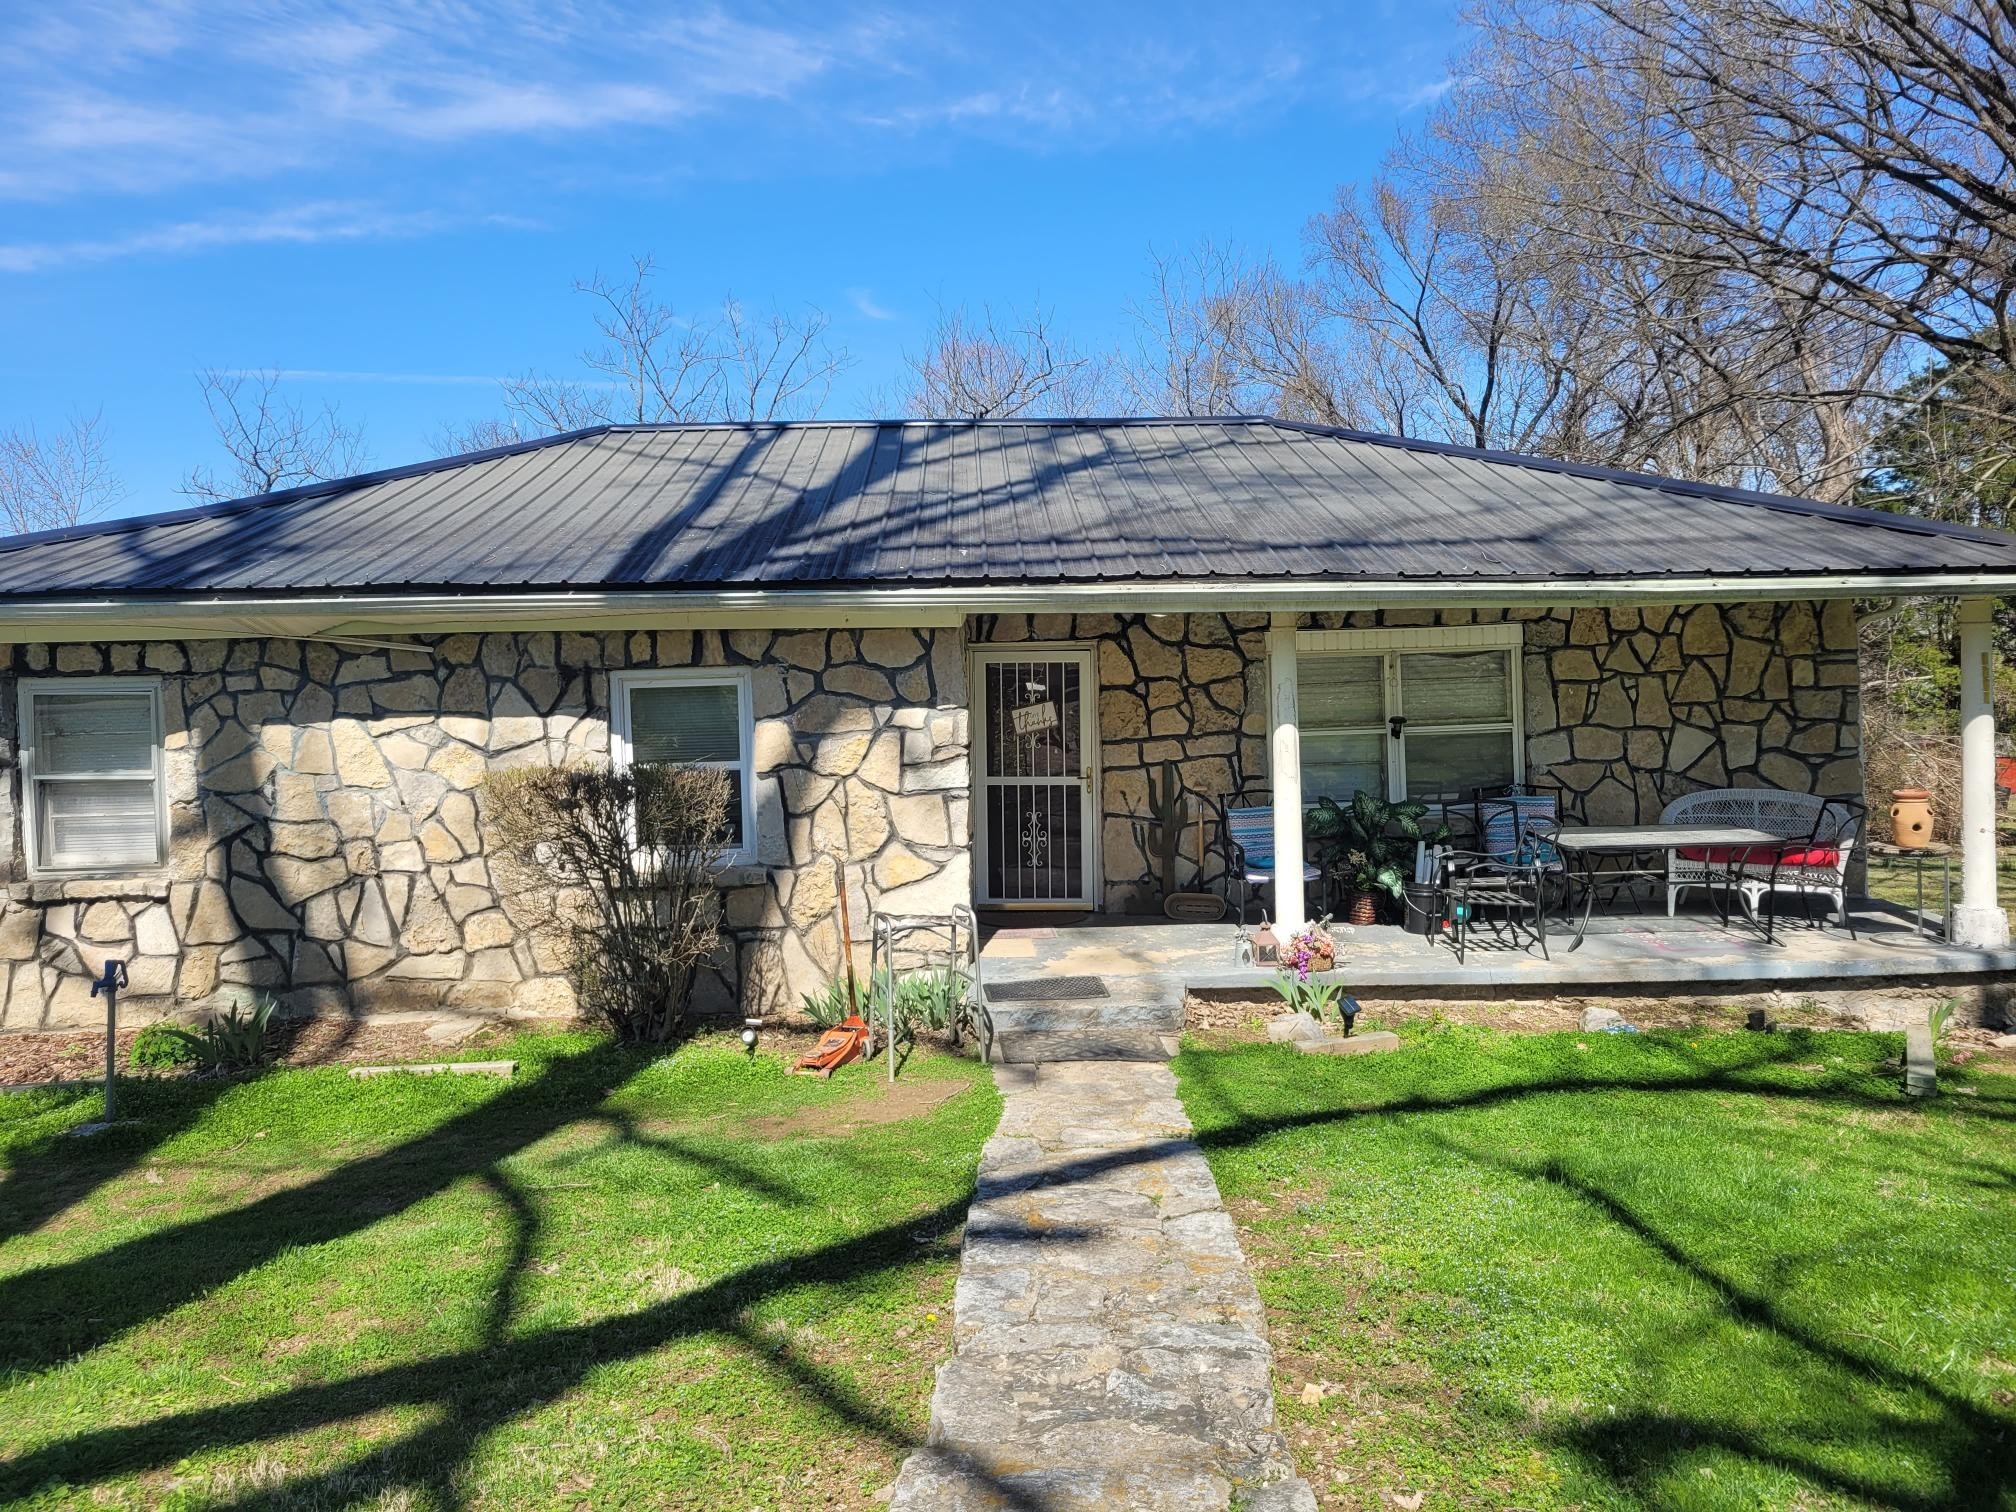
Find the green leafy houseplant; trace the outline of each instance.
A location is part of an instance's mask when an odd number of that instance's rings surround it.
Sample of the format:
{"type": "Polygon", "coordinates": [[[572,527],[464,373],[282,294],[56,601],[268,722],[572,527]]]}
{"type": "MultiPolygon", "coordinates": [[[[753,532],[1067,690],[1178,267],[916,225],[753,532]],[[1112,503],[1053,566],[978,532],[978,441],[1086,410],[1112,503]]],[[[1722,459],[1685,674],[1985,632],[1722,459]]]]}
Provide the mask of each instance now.
{"type": "Polygon", "coordinates": [[[1360,899],[1402,898],[1411,875],[1417,844],[1437,845],[1446,841],[1451,833],[1445,824],[1424,825],[1429,806],[1413,800],[1393,802],[1359,789],[1346,806],[1324,797],[1305,814],[1305,834],[1317,865],[1326,873],[1341,872],[1348,889],[1360,899]]]}

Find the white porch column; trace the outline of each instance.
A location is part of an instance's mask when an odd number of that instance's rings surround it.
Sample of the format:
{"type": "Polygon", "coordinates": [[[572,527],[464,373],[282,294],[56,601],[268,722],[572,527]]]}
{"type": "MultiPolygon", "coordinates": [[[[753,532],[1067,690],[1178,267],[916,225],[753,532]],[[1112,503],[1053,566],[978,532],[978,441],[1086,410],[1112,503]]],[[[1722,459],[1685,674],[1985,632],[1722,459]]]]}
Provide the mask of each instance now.
{"type": "Polygon", "coordinates": [[[1303,810],[1299,734],[1296,613],[1275,613],[1268,633],[1270,758],[1270,786],[1273,807],[1275,875],[1274,902],[1276,931],[1283,938],[1305,925],[1304,893],[1303,810]]]}
{"type": "Polygon", "coordinates": [[[1953,937],[1958,943],[1987,948],[2007,947],[2010,940],[2007,917],[1997,899],[1996,844],[1995,734],[1992,697],[1994,664],[1991,599],[1972,597],[1959,605],[1959,648],[1962,736],[1961,807],[1962,897],[1954,912],[1953,937]]]}

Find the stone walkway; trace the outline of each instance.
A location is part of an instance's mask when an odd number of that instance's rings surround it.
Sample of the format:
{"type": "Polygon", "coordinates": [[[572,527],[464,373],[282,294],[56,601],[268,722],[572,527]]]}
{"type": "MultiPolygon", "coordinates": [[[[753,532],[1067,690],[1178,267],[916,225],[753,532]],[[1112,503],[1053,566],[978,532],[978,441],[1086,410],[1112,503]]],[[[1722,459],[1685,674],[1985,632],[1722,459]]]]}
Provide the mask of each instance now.
{"type": "Polygon", "coordinates": [[[1086,1061],[997,1068],[1005,1108],[998,1131],[985,1147],[955,1295],[955,1356],[938,1370],[927,1446],[905,1462],[890,1504],[907,1512],[1223,1509],[1234,1503],[1247,1512],[1314,1512],[1315,1498],[1295,1473],[1275,1424],[1262,1307],[1211,1174],[1193,1140],[1168,1067],[1140,1062],[1086,1061]]]}

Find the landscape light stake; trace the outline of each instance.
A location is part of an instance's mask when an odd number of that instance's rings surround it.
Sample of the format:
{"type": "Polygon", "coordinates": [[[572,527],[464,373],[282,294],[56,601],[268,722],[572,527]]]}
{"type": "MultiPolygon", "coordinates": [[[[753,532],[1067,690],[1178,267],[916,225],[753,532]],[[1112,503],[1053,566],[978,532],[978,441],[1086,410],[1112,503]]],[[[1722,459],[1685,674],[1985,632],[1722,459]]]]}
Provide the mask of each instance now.
{"type": "Polygon", "coordinates": [[[105,1074],[103,1123],[109,1124],[115,1120],[116,1052],[116,1016],[118,992],[129,984],[127,964],[124,960],[107,958],[104,963],[101,976],[92,982],[91,993],[94,997],[102,994],[106,1001],[105,1074]]]}

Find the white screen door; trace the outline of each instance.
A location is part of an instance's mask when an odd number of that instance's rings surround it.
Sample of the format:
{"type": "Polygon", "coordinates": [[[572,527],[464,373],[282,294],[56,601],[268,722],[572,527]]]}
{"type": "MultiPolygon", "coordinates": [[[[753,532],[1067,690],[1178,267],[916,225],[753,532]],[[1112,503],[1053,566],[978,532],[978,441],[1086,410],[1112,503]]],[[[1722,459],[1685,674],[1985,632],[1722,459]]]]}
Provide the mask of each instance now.
{"type": "Polygon", "coordinates": [[[1094,732],[1091,726],[1092,659],[1087,651],[984,651],[975,654],[980,703],[977,834],[979,902],[989,903],[1090,905],[1094,732]]]}

